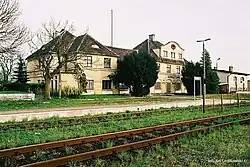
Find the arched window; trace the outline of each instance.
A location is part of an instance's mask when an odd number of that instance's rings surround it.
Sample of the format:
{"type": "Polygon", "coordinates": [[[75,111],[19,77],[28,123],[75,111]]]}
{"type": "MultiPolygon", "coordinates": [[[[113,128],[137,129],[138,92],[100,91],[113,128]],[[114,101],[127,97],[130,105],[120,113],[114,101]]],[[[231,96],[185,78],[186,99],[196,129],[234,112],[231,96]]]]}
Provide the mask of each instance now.
{"type": "Polygon", "coordinates": [[[233,79],[233,81],[237,82],[237,78],[236,75],[233,79]]]}
{"type": "Polygon", "coordinates": [[[244,81],[244,77],[241,77],[241,80],[240,80],[242,84],[244,81]]]}

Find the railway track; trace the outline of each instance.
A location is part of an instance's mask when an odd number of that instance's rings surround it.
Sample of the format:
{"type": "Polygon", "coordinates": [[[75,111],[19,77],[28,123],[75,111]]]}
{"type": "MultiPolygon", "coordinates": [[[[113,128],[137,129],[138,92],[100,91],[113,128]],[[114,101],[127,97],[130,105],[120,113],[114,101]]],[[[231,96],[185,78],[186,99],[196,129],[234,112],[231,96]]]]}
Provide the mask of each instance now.
{"type": "MultiPolygon", "coordinates": [[[[142,111],[144,112],[139,111],[125,112],[112,114],[108,114],[97,116],[85,116],[75,117],[65,118],[61,118],[58,120],[52,120],[32,121],[22,122],[10,123],[6,123],[0,124],[0,132],[3,132],[7,130],[27,130],[42,129],[58,127],[74,126],[79,125],[90,124],[102,122],[107,122],[111,120],[115,121],[131,119],[136,119],[145,117],[151,114],[163,113],[166,112],[174,110],[183,109],[181,108],[171,108],[167,109],[155,111],[155,110],[142,111]]],[[[207,108],[218,108],[221,106],[219,105],[213,106],[209,105],[211,106],[207,106],[207,108]]],[[[233,107],[236,105],[234,104],[227,104],[223,107],[233,107]]],[[[199,108],[199,106],[195,106],[197,107],[189,107],[190,109],[195,108],[199,108]]]]}
{"type": "Polygon", "coordinates": [[[225,115],[194,120],[180,122],[150,127],[131,130],[105,134],[92,136],[46,143],[10,149],[0,150],[0,164],[5,164],[9,162],[16,163],[15,165],[18,166],[22,165],[27,166],[51,166],[64,165],[71,161],[80,161],[87,160],[92,158],[104,156],[121,151],[140,148],[164,141],[172,140],[187,134],[194,134],[198,133],[212,129],[231,125],[241,119],[239,122],[243,124],[250,122],[250,112],[241,113],[225,115]],[[37,152],[37,150],[43,151],[44,154],[51,156],[51,154],[56,155],[51,160],[39,162],[34,161],[30,157],[34,156],[33,154],[37,152]],[[103,148],[103,143],[106,141],[111,141],[115,143],[113,147],[109,148],[103,148]],[[79,150],[74,152],[75,155],[69,155],[65,154],[66,148],[70,148],[73,150],[79,150]]]}

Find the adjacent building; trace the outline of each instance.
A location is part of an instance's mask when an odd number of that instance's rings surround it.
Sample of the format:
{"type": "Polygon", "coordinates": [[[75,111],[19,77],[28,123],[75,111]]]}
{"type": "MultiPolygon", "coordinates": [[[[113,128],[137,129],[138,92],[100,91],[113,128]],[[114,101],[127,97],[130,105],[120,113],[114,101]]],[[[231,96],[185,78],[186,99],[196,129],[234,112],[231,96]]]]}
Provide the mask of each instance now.
{"type": "Polygon", "coordinates": [[[217,73],[220,80],[220,84],[219,85],[221,94],[222,93],[232,93],[240,91],[248,91],[248,77],[250,74],[246,73],[238,72],[233,71],[233,66],[229,66],[229,70],[225,70],[213,69],[218,72],[217,73]]]}
{"type": "Polygon", "coordinates": [[[148,36],[150,37],[149,38],[145,40],[134,48],[134,50],[141,51],[143,50],[148,52],[154,57],[155,57],[159,66],[159,72],[157,81],[154,87],[151,88],[150,91],[152,93],[168,94],[177,93],[182,93],[186,92],[186,90],[181,80],[181,71],[183,67],[184,63],[184,50],[177,42],[173,41],[168,42],[164,44],[156,40],[155,39],[155,35],[153,34],[148,36]]]}

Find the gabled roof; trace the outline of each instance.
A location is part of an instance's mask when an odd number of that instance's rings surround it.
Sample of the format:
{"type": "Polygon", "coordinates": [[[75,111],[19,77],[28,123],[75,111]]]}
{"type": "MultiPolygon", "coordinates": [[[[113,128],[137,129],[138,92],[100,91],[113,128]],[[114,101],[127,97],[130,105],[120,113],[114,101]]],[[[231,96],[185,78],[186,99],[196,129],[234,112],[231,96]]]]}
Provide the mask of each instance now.
{"type": "Polygon", "coordinates": [[[76,37],[74,35],[67,31],[63,30],[61,30],[61,34],[56,37],[50,41],[46,44],[45,44],[39,49],[26,58],[26,60],[41,56],[47,54],[51,53],[56,52],[56,49],[59,44],[59,40],[60,42],[63,38],[63,43],[65,46],[65,47],[69,48],[72,42],[76,37]]]}
{"type": "Polygon", "coordinates": [[[117,54],[110,49],[103,45],[88,34],[87,33],[83,35],[77,37],[67,31],[64,31],[64,32],[46,44],[42,46],[42,47],[26,58],[26,60],[38,57],[47,54],[51,53],[56,52],[57,47],[59,44],[59,40],[63,40],[63,44],[66,46],[63,48],[67,48],[66,53],[77,53],[94,54],[98,54],[112,56],[118,56],[117,54]]]}
{"type": "Polygon", "coordinates": [[[148,39],[147,39],[141,43],[134,48],[132,49],[137,50],[143,50],[141,49],[146,50],[148,50],[148,40],[149,40],[149,48],[152,49],[160,49],[163,44],[158,41],[154,41],[148,39]]]}
{"type": "Polygon", "coordinates": [[[238,72],[231,72],[227,70],[223,70],[213,69],[214,71],[226,73],[231,74],[229,73],[234,74],[240,75],[249,76],[250,74],[246,73],[238,72]]]}
{"type": "Polygon", "coordinates": [[[79,36],[74,40],[70,48],[69,47],[69,52],[85,53],[92,54],[98,54],[112,56],[117,56],[115,52],[114,52],[110,49],[107,47],[103,45],[88,34],[86,32],[86,34],[79,36]]]}
{"type": "Polygon", "coordinates": [[[184,51],[186,49],[184,49],[179,45],[180,44],[174,41],[170,41],[168,42],[164,45],[168,45],[170,43],[174,43],[180,48],[184,51]]]}
{"type": "Polygon", "coordinates": [[[125,56],[133,53],[135,50],[130,49],[120,48],[108,46],[105,46],[114,52],[118,55],[121,56],[125,56]]]}

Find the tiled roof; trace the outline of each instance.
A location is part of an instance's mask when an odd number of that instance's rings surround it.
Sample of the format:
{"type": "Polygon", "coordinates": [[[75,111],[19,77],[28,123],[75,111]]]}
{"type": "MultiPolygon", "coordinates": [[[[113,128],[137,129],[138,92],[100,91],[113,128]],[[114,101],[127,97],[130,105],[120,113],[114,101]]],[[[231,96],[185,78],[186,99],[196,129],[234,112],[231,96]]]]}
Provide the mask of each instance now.
{"type": "Polygon", "coordinates": [[[121,56],[125,56],[133,53],[135,51],[131,49],[118,48],[109,46],[105,46],[114,52],[118,55],[121,56]]]}
{"type": "Polygon", "coordinates": [[[105,55],[114,56],[117,54],[105,46],[103,45],[88,34],[83,34],[85,35],[78,36],[73,42],[70,48],[69,47],[69,52],[87,53],[92,54],[98,54],[105,55]]]}
{"type": "Polygon", "coordinates": [[[65,47],[69,48],[72,42],[75,38],[75,36],[69,32],[67,31],[63,31],[63,30],[61,31],[62,33],[52,40],[46,44],[45,44],[39,49],[26,58],[27,59],[35,58],[36,57],[50,53],[51,53],[55,52],[58,45],[59,45],[59,41],[61,40],[63,41],[63,45],[65,45],[65,47]]]}
{"type": "MultiPolygon", "coordinates": [[[[163,44],[161,42],[157,41],[153,41],[149,40],[149,45],[150,49],[160,49],[160,48],[163,44]]],[[[134,48],[136,50],[148,50],[148,39],[147,39],[141,43],[134,48]]]]}
{"type": "Polygon", "coordinates": [[[43,46],[35,52],[26,58],[26,60],[34,58],[47,54],[55,52],[58,47],[59,43],[59,40],[62,40],[64,45],[67,49],[66,52],[69,53],[79,53],[98,54],[112,56],[118,56],[115,52],[103,45],[99,42],[90,36],[91,35],[86,34],[76,37],[74,35],[67,31],[64,32],[43,46]],[[94,44],[97,47],[93,47],[94,44]]]}

